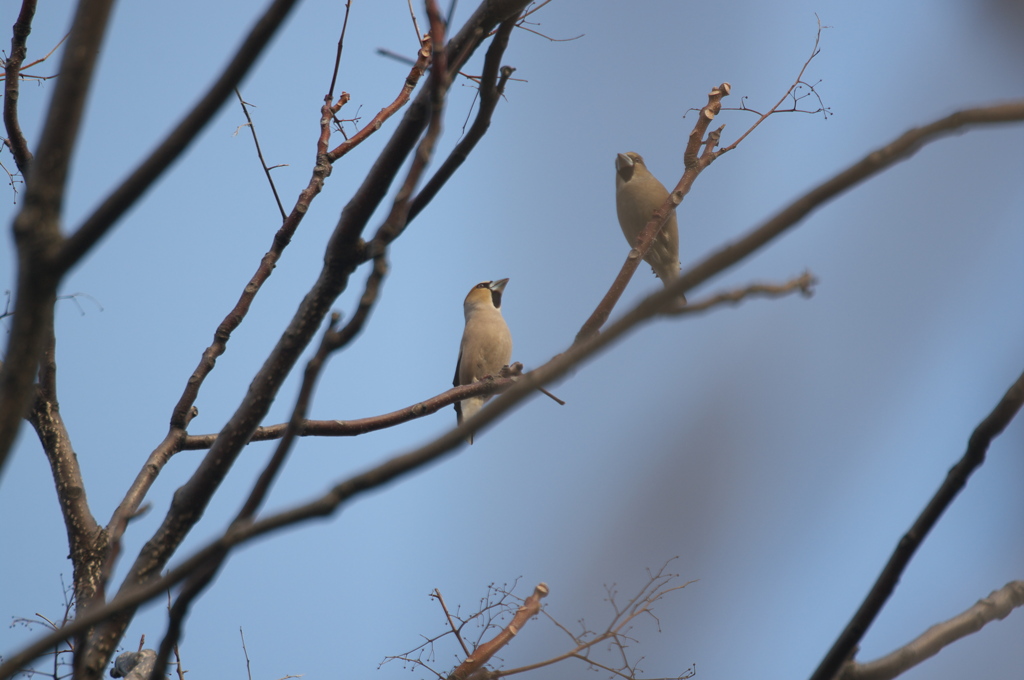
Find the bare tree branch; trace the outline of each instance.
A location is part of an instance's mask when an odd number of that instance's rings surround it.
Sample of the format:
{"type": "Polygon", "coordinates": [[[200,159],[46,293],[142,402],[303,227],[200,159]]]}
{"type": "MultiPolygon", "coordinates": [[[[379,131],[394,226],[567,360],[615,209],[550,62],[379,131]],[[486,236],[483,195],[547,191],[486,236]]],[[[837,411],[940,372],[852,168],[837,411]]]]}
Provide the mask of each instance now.
{"type": "Polygon", "coordinates": [[[946,478],[909,530],[901,539],[864,601],[812,675],[811,680],[832,680],[846,661],[850,659],[860,641],[895,588],[907,564],[942,514],[964,487],[970,475],[982,464],[991,441],[1003,431],[1024,404],[1024,373],[1022,373],[993,410],[977,427],[971,435],[964,456],[948,473],[946,478]]]}
{"type": "Polygon", "coordinates": [[[482,77],[479,84],[480,102],[476,117],[468,132],[456,145],[442,164],[413,200],[409,213],[409,220],[413,220],[438,192],[467,158],[489,128],[493,114],[503,94],[506,82],[515,69],[508,67],[500,67],[500,62],[507,47],[510,34],[517,21],[517,17],[512,16],[500,25],[486,54],[482,77]]]}
{"type": "Polygon", "coordinates": [[[970,127],[1024,121],[1024,99],[1010,102],[962,110],[918,128],[911,129],[891,142],[870,152],[862,159],[818,185],[785,207],[747,235],[713,253],[684,273],[670,287],[674,293],[686,292],[744,259],[797,224],[815,209],[900,161],[909,158],[925,145],[952,134],[957,134],[970,127]]]}
{"type": "MultiPolygon", "coordinates": [[[[677,585],[670,585],[679,575],[665,572],[670,561],[653,573],[648,570],[648,580],[634,596],[621,607],[616,601],[616,592],[613,587],[608,587],[607,600],[613,610],[613,616],[602,632],[591,632],[584,625],[582,633],[574,633],[547,612],[543,612],[548,619],[570,638],[574,646],[567,651],[545,660],[509,669],[498,670],[493,673],[494,678],[519,674],[556,664],[569,659],[580,660],[592,668],[598,668],[625,680],[635,680],[640,676],[639,663],[643,658],[630,662],[627,649],[635,639],[630,636],[632,626],[645,617],[653,619],[661,627],[653,606],[671,593],[681,590],[692,584],[693,580],[677,585]],[[591,655],[602,646],[618,655],[618,661],[615,666],[599,662],[591,655]]],[[[679,679],[690,678],[695,674],[692,668],[675,677],[679,679]]]]}
{"type": "MultiPolygon", "coordinates": [[[[95,63],[103,37],[112,0],[81,0],[62,60],[63,78],[58,79],[37,152],[25,177],[26,191],[24,202],[14,221],[13,230],[18,256],[18,274],[13,322],[4,362],[0,370],[0,474],[32,396],[32,383],[44,343],[46,328],[52,323],[53,305],[61,273],[55,265],[64,242],[59,226],[67,174],[95,63]]],[[[27,37],[29,26],[26,21],[19,29],[27,37]]],[[[31,14],[24,10],[19,19],[31,20],[31,14]]]]}
{"type": "MultiPolygon", "coordinates": [[[[514,363],[507,375],[490,376],[472,384],[449,389],[435,396],[389,413],[352,420],[303,420],[296,431],[296,436],[343,437],[355,436],[387,428],[432,414],[445,407],[473,396],[489,396],[500,393],[513,385],[521,372],[522,364],[514,363]]],[[[281,423],[257,428],[249,442],[276,440],[284,436],[289,423],[281,423]]],[[[217,438],[216,434],[188,435],[181,446],[181,450],[200,450],[209,448],[217,438]]]]}
{"type": "MultiPolygon", "coordinates": [[[[439,635],[427,638],[420,645],[400,655],[387,657],[384,662],[399,660],[422,667],[443,680],[491,680],[529,672],[573,659],[584,662],[592,670],[599,669],[624,680],[635,680],[642,675],[639,666],[643,658],[630,660],[629,648],[635,641],[633,629],[644,619],[649,619],[660,629],[660,624],[654,607],[668,595],[685,588],[695,581],[674,585],[679,574],[668,573],[667,568],[674,558],[655,572],[647,571],[647,580],[635,595],[621,605],[617,600],[618,594],[614,586],[607,587],[606,599],[613,612],[606,626],[599,632],[592,631],[579,619],[580,632],[572,632],[546,610],[540,610],[538,592],[542,598],[548,591],[546,584],[540,584],[531,597],[524,600],[515,596],[510,588],[488,587],[488,595],[477,610],[467,617],[452,616],[437,590],[431,595],[440,601],[447,618],[449,630],[439,635]],[[510,640],[533,614],[540,614],[570,639],[572,645],[566,650],[546,659],[511,668],[486,668],[487,661],[510,640]],[[452,673],[440,673],[422,658],[429,649],[428,662],[434,659],[434,644],[450,634],[457,639],[466,658],[452,673]],[[473,620],[478,620],[481,626],[480,637],[473,651],[463,642],[461,630],[473,620]],[[496,620],[511,614],[508,601],[511,597],[523,604],[514,611],[509,625],[502,625],[496,620]],[[609,661],[597,660],[603,649],[616,657],[609,661]],[[486,642],[482,640],[494,629],[501,631],[486,642]],[[492,593],[500,596],[494,601],[492,593]]],[[[678,679],[693,677],[693,667],[674,677],[678,679]]]]}
{"type": "Polygon", "coordinates": [[[838,675],[838,680],[891,680],[936,654],[948,645],[976,632],[992,621],[1006,618],[1013,609],[1024,606],[1024,581],[1013,581],[988,596],[954,618],[934,625],[913,641],[885,656],[873,661],[865,663],[850,661],[845,664],[838,675]]]}
{"type": "Polygon", "coordinates": [[[14,323],[4,365],[0,371],[0,473],[31,395],[31,383],[39,357],[39,341],[52,307],[56,289],[65,272],[85,254],[185,149],[198,131],[207,123],[262,50],[296,0],[276,0],[264,14],[218,81],[214,84],[203,99],[137,170],[67,239],[62,238],[58,226],[67,169],[94,67],[113,0],[81,0],[73,22],[57,83],[32,172],[27,177],[25,204],[15,220],[15,233],[18,246],[19,270],[14,323]]]}
{"type": "MultiPolygon", "coordinates": [[[[345,5],[345,10],[343,22],[339,37],[334,68],[332,72],[332,78],[325,100],[328,103],[334,100],[334,92],[340,67],[341,58],[343,52],[344,40],[351,8],[351,0],[346,0],[345,5]]],[[[243,649],[244,647],[244,639],[243,641],[243,649]]]]}
{"type": "MultiPolygon", "coordinates": [[[[347,500],[363,491],[377,487],[442,456],[461,444],[465,432],[455,429],[423,447],[395,458],[366,472],[339,483],[324,496],[310,503],[231,529],[222,537],[183,562],[160,579],[152,572],[149,578],[126,582],[121,591],[111,602],[86,614],[54,634],[61,639],[102,622],[113,613],[125,612],[197,572],[204,562],[222,550],[304,519],[332,514],[347,500]]],[[[675,287],[650,295],[599,335],[578,344],[522,379],[504,396],[494,400],[471,421],[466,429],[477,429],[496,419],[532,392],[534,388],[564,375],[569,369],[622,336],[644,320],[665,312],[666,307],[677,294],[675,287]]],[[[914,149],[960,126],[1020,119],[1024,114],[1024,103],[962,112],[914,133],[914,149]]],[[[774,231],[760,237],[763,245],[789,227],[817,205],[853,185],[869,174],[879,172],[897,159],[910,154],[912,150],[901,147],[903,152],[885,155],[861,174],[840,173],[840,177],[854,177],[847,184],[824,193],[811,192],[815,203],[783,211],[793,222],[779,226],[779,215],[770,222],[774,231]]],[[[365,195],[357,194],[339,223],[330,252],[339,262],[348,257],[357,260],[351,231],[356,230],[357,216],[379,203],[379,194],[371,197],[368,189],[365,195]]],[[[680,289],[698,284],[749,254],[753,249],[746,252],[728,249],[728,259],[716,254],[685,274],[677,285],[680,289]],[[708,261],[717,262],[717,269],[708,261]]],[[[367,179],[367,183],[390,183],[389,168],[396,161],[388,156],[410,135],[407,127],[422,124],[422,105],[416,113],[421,122],[400,124],[385,156],[367,179]]],[[[0,668],[0,678],[4,678],[55,642],[48,637],[9,657],[0,668]]],[[[223,443],[218,453],[234,455],[255,428],[246,433],[244,427],[232,431],[230,436],[240,438],[226,449],[223,443]]],[[[268,363],[276,371],[285,368],[274,355],[268,363]]],[[[271,397],[277,386],[260,392],[271,397]]],[[[461,46],[454,39],[451,50],[461,46]]],[[[411,150],[414,139],[404,145],[411,150]]],[[[328,267],[339,267],[336,261],[328,267]]]]}
{"type": "MultiPolygon", "coordinates": [[[[57,398],[56,367],[56,340],[52,320],[45,333],[45,348],[41,359],[37,395],[28,419],[36,431],[51,469],[54,486],[66,529],[70,557],[73,568],[73,598],[76,612],[84,612],[96,604],[104,601],[101,556],[107,548],[106,533],[100,529],[89,507],[82,473],[65,424],[60,412],[57,398]]],[[[79,635],[72,648],[79,649],[84,640],[79,635]]]]}
{"type": "Polygon", "coordinates": [[[715,155],[719,156],[734,149],[766,119],[780,110],[781,105],[788,99],[793,96],[798,87],[809,84],[803,82],[803,77],[809,65],[820,52],[820,40],[823,28],[819,17],[815,42],[811,54],[805,62],[797,76],[784,95],[767,112],[760,114],[758,120],[753,124],[731,144],[717,151],[715,155]]]}
{"type": "Polygon", "coordinates": [[[251,133],[260,163],[270,186],[281,215],[283,221],[287,219],[287,215],[284,209],[271,174],[262,153],[253,121],[249,113],[247,104],[244,100],[237,86],[234,90],[242,109],[247,122],[247,126],[251,133]]]}
{"type": "Polygon", "coordinates": [[[466,658],[472,655],[464,640],[459,629],[455,624],[452,617],[442,596],[439,589],[434,588],[434,596],[438,601],[444,613],[452,633],[455,637],[462,649],[466,658]]]}
{"type": "MultiPolygon", "coordinates": [[[[262,52],[295,5],[297,0],[274,0],[256,22],[228,65],[196,105],[140,165],[103,202],[69,237],[61,252],[58,265],[64,272],[78,261],[148,189],[191,144],[228,98],[262,52]]],[[[70,44],[67,52],[72,54],[70,44]]]]}
{"type": "MultiPolygon", "coordinates": [[[[348,420],[303,420],[296,430],[296,436],[339,437],[355,436],[390,427],[433,414],[442,408],[472,396],[489,396],[502,393],[515,383],[515,378],[521,374],[522,365],[516,363],[508,377],[492,376],[471,385],[455,387],[435,396],[395,411],[380,415],[348,420]]],[[[709,298],[692,302],[684,306],[666,311],[667,315],[680,316],[700,313],[729,304],[736,304],[750,297],[780,297],[796,293],[809,297],[818,281],[809,271],[783,284],[752,284],[743,288],[719,293],[709,298]]],[[[290,424],[282,423],[257,428],[249,443],[278,439],[284,435],[290,424]]],[[[209,448],[216,438],[216,434],[187,435],[181,444],[180,450],[200,450],[209,448]]],[[[564,404],[541,388],[550,397],[564,404]]]]}
{"type": "MultiPolygon", "coordinates": [[[[109,522],[112,529],[112,544],[116,544],[127,523],[126,519],[135,513],[152,484],[166,463],[181,447],[188,423],[195,414],[194,403],[205,380],[215,366],[217,358],[224,353],[232,333],[240,326],[257,294],[273,272],[285,249],[290,243],[314,199],[321,192],[333,166],[328,149],[334,115],[349,98],[344,94],[338,103],[333,105],[328,97],[321,108],[320,133],[317,144],[317,160],[306,188],[301,192],[295,205],[274,237],[270,250],[264,255],[254,274],[243,290],[237,302],[215,331],[212,344],[205,350],[171,415],[169,432],[150,455],[109,522]]],[[[351,148],[379,129],[379,125],[364,128],[365,133],[353,138],[351,148]]],[[[407,80],[417,81],[425,66],[425,62],[423,67],[413,71],[407,80]]],[[[396,102],[386,108],[396,111],[401,94],[396,102]]],[[[113,568],[113,560],[109,560],[108,571],[113,568]]]]}
{"type": "MultiPolygon", "coordinates": [[[[422,36],[420,49],[417,54],[417,59],[414,63],[399,93],[393,102],[383,108],[360,130],[337,147],[326,154],[326,160],[331,163],[335,162],[380,129],[384,122],[390,118],[399,110],[406,105],[417,84],[429,65],[431,53],[429,42],[429,36],[422,36]]],[[[340,109],[341,101],[334,109],[335,114],[340,109]]],[[[325,99],[329,103],[331,99],[325,99]]]]}
{"type": "MultiPolygon", "coordinates": [[[[433,119],[429,112],[436,109],[439,89],[428,85],[409,108],[376,163],[344,210],[327,247],[322,272],[251,384],[245,397],[189,480],[175,494],[169,510],[157,532],[146,544],[125,577],[120,592],[130,592],[155,579],[199,518],[239,454],[266,413],[278,390],[339,294],[345,290],[353,270],[365,260],[360,236],[375,207],[383,198],[394,177],[418,141],[422,142],[413,166],[424,163],[429,156],[430,139],[437,134],[431,130],[421,141],[420,136],[433,119]]],[[[526,0],[483,3],[466,25],[448,44],[447,58],[465,59],[479,46],[489,27],[520,11],[526,0]]],[[[90,671],[96,673],[122,634],[133,612],[128,608],[95,628],[90,636],[90,671]]],[[[428,82],[435,83],[445,74],[435,71],[428,82]]],[[[446,90],[449,80],[444,78],[439,92],[446,90]]]]}
{"type": "Polygon", "coordinates": [[[24,60],[27,54],[27,39],[31,31],[31,26],[36,7],[36,0],[23,0],[19,15],[12,29],[11,52],[4,65],[5,74],[3,116],[7,134],[7,143],[11,150],[17,167],[23,176],[26,175],[33,157],[20,126],[18,111],[18,104],[20,92],[20,74],[24,60]]]}
{"type": "Polygon", "coordinates": [[[537,615],[540,610],[540,600],[549,594],[549,590],[546,584],[540,583],[517,611],[511,622],[506,626],[493,638],[476,647],[472,655],[468,657],[448,676],[448,680],[465,680],[472,674],[485,666],[492,656],[512,640],[531,618],[537,615]]]}

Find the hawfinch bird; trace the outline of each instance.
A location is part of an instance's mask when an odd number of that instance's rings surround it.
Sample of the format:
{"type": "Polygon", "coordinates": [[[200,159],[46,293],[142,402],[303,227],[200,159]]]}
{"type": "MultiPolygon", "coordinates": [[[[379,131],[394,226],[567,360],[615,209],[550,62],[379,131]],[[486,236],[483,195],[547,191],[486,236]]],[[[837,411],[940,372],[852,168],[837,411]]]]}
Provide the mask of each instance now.
{"type": "MultiPolygon", "coordinates": [[[[502,368],[510,363],[512,350],[511,334],[500,310],[503,291],[509,280],[504,279],[479,283],[470,290],[464,302],[465,326],[453,382],[454,386],[468,385],[488,375],[497,375],[502,368]]],[[[478,396],[454,403],[459,424],[479,411],[489,397],[478,396]]],[[[473,434],[467,437],[468,444],[473,444],[473,434]]]]}
{"type": "MultiPolygon", "coordinates": [[[[654,212],[668,198],[669,192],[647,168],[642,157],[637,152],[618,153],[616,160],[616,206],[620,226],[630,246],[635,247],[637,238],[644,227],[652,218],[654,212]]],[[[654,272],[667,287],[678,275],[680,270],[678,232],[676,214],[672,209],[666,222],[644,258],[651,266],[654,272]]]]}

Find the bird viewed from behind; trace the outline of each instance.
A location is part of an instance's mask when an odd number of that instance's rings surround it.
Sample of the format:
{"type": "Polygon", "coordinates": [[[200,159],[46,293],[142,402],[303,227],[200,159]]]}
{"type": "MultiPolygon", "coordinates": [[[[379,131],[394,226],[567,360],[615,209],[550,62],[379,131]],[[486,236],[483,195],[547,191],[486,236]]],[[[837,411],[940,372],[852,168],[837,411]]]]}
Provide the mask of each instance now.
{"type": "MultiPolygon", "coordinates": [[[[618,153],[615,161],[616,173],[616,202],[617,214],[621,229],[631,247],[636,247],[638,236],[655,212],[669,196],[669,192],[659,180],[653,176],[646,166],[643,158],[636,152],[618,153]]],[[[675,211],[671,210],[666,222],[644,257],[666,287],[680,274],[678,225],[675,211]]]]}
{"type": "MultiPolygon", "coordinates": [[[[464,301],[465,329],[463,334],[453,383],[455,387],[473,383],[488,375],[497,375],[502,368],[510,363],[512,351],[512,341],[510,332],[501,312],[502,295],[509,278],[479,283],[470,290],[464,301]]],[[[490,397],[479,396],[469,398],[455,403],[458,424],[477,413],[490,397]]],[[[473,433],[466,438],[469,444],[473,444],[473,433]]]]}

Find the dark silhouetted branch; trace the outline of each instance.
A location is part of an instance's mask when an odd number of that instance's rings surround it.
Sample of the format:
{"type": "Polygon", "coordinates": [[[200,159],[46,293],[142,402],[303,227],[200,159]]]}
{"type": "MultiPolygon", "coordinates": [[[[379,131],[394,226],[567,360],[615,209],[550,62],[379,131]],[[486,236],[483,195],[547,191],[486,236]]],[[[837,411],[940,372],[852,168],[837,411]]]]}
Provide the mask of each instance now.
{"type": "Polygon", "coordinates": [[[20,126],[18,111],[18,104],[20,92],[20,75],[27,52],[27,42],[36,8],[36,0],[23,0],[19,15],[12,29],[11,52],[4,65],[5,76],[3,114],[7,137],[5,141],[11,150],[16,166],[23,176],[27,174],[32,158],[32,154],[20,126]]]}
{"type": "Polygon", "coordinates": [[[832,680],[846,661],[850,659],[860,641],[894,590],[906,566],[942,514],[965,486],[969,477],[984,461],[987,450],[993,439],[1000,434],[1024,405],[1024,373],[1022,373],[993,410],[977,427],[970,437],[965,454],[955,466],[950,469],[945,480],[908,531],[900,540],[896,548],[863,602],[813,674],[810,680],[832,680]]]}

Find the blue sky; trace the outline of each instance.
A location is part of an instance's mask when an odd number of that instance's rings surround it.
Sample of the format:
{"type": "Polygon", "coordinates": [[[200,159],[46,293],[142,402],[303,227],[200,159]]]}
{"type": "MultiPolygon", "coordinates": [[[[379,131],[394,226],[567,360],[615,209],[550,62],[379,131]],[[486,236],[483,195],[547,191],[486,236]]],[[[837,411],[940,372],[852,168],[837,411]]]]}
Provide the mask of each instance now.
{"type": "MultiPolygon", "coordinates": [[[[566,625],[584,618],[592,629],[607,619],[606,583],[628,595],[667,560],[688,586],[658,607],[662,630],[640,627],[633,649],[648,677],[674,676],[695,663],[701,679],[808,676],[864,595],[899,538],[963,452],[968,436],[1024,368],[1024,126],[977,130],[936,143],[815,212],[800,227],[690,295],[691,299],[754,281],[782,281],[809,269],[821,279],[814,298],[751,302],[682,320],[660,320],[638,330],[552,388],[567,406],[539,397],[521,407],[452,458],[354,502],[335,517],[257,542],[235,555],[191,614],[181,652],[193,677],[227,677],[245,672],[237,631],[244,628],[254,678],[406,675],[400,666],[377,664],[443,630],[443,617],[427,594],[438,587],[450,605],[473,608],[491,583],[549,584],[548,611],[566,625]]],[[[518,68],[488,134],[458,175],[394,246],[382,298],[359,342],[330,361],[310,416],[346,419],[392,411],[449,387],[462,328],[461,299],[478,281],[510,277],[504,304],[517,360],[534,367],[566,348],[628,254],[614,212],[614,153],[638,150],[665,184],[675,184],[693,114],[714,84],[733,84],[726,106],[768,107],[785,91],[814,46],[817,14],[828,28],[806,76],[835,115],[776,115],[702,174],[679,210],[683,268],[744,233],[807,189],[909,129],[963,108],[1024,96],[1023,12],[1011,2],[717,3],[556,0],[536,15],[536,29],[561,43],[518,30],[504,62],[518,68]]],[[[228,104],[173,169],[71,275],[61,291],[92,296],[57,308],[60,401],[98,519],[105,522],[164,429],[186,379],[268,246],[280,220],[236,103],[228,104]]],[[[254,16],[249,2],[118,4],[99,67],[69,188],[64,225],[75,226],[191,105],[229,55],[254,16]]],[[[923,547],[861,647],[862,661],[886,653],[1024,573],[1024,426],[1018,417],[923,547]]],[[[342,14],[342,2],[303,2],[241,89],[252,110],[264,151],[287,207],[308,179],[342,14]]],[[[192,433],[215,432],[229,416],[315,275],[336,217],[394,127],[390,125],[338,165],[200,396],[192,433]]],[[[2,616],[60,615],[60,580],[71,581],[65,536],[45,460],[26,426],[0,483],[0,545],[27,546],[0,563],[2,616]]],[[[451,408],[431,417],[357,439],[302,440],[270,497],[269,511],[307,500],[346,476],[427,441],[455,424],[451,408]]],[[[415,37],[402,1],[355,2],[339,82],[353,100],[342,112],[368,119],[396,95],[408,67],[375,54],[378,47],[412,55],[415,37]]],[[[1019,610],[907,674],[906,678],[1015,677],[1024,672],[1024,615],[1019,610]]],[[[240,505],[271,448],[253,444],[246,451],[180,555],[220,532],[240,505]]],[[[135,555],[202,454],[183,451],[168,465],[150,494],[151,509],[126,535],[124,554],[135,555]]],[[[507,668],[563,652],[568,643],[552,625],[537,620],[501,655],[507,668]]],[[[64,4],[40,8],[30,40],[30,60],[47,52],[67,29],[64,4]]],[[[34,144],[52,85],[26,83],[21,98],[23,126],[34,144]]],[[[456,142],[474,92],[466,80],[452,89],[441,152],[456,142]]],[[[141,613],[124,641],[133,650],[141,633],[154,645],[164,630],[159,602],[141,613]]],[[[620,310],[660,286],[643,265],[624,296],[620,310]]],[[[728,144],[754,120],[749,112],[720,115],[728,144]]],[[[2,289],[14,287],[12,241],[6,234],[0,248],[2,289]]],[[[298,384],[283,388],[266,422],[284,421],[298,384]]],[[[0,626],[0,654],[28,639],[25,630],[0,626]]],[[[361,291],[362,271],[335,306],[349,315],[361,291]]],[[[581,664],[537,672],[543,678],[583,674],[581,664]]],[[[8,198],[0,209],[5,226],[18,209],[8,198]]],[[[453,650],[438,650],[438,669],[447,670],[453,650]]],[[[456,24],[473,9],[463,1],[456,24]]]]}

